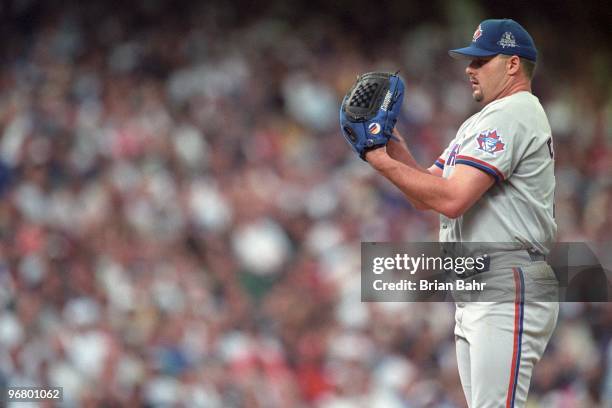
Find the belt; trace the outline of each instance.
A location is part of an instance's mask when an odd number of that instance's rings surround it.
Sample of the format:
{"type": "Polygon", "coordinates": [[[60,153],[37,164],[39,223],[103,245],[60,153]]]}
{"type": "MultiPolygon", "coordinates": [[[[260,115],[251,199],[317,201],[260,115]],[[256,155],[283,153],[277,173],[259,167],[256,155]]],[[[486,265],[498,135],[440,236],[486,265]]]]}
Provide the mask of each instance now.
{"type": "Polygon", "coordinates": [[[506,267],[518,266],[527,262],[535,262],[546,261],[546,257],[545,255],[535,251],[525,250],[516,250],[514,251],[509,251],[497,252],[489,254],[485,254],[478,256],[474,256],[474,258],[482,257],[483,261],[480,263],[483,267],[473,268],[460,273],[453,271],[457,277],[461,279],[468,278],[481,273],[489,271],[493,269],[498,269],[506,267]]]}

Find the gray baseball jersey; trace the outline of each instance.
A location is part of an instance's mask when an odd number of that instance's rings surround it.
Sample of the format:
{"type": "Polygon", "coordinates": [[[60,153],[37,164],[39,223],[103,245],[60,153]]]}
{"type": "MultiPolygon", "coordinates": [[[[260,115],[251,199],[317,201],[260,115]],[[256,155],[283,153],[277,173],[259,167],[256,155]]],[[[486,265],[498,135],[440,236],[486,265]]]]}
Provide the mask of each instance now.
{"type": "Polygon", "coordinates": [[[440,242],[493,242],[516,243],[516,247],[523,247],[526,242],[538,248],[542,253],[547,253],[556,233],[556,224],[554,218],[554,190],[555,186],[553,149],[551,131],[547,117],[537,97],[528,92],[519,92],[490,103],[463,123],[449,146],[435,164],[442,169],[444,178],[450,177],[458,164],[473,166],[491,175],[497,182],[465,213],[454,220],[441,215],[440,242]]]}

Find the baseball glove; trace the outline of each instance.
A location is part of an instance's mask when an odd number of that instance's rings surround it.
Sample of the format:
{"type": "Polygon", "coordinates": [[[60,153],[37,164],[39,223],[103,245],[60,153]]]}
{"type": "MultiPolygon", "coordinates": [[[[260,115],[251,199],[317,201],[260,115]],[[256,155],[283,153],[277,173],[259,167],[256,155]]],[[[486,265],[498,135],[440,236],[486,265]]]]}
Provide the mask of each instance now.
{"type": "Polygon", "coordinates": [[[402,105],[404,92],[404,85],[402,79],[396,74],[377,72],[370,72],[360,76],[344,98],[340,108],[340,120],[341,130],[345,138],[364,161],[366,152],[386,145],[392,136],[392,131],[394,127],[402,105]]]}

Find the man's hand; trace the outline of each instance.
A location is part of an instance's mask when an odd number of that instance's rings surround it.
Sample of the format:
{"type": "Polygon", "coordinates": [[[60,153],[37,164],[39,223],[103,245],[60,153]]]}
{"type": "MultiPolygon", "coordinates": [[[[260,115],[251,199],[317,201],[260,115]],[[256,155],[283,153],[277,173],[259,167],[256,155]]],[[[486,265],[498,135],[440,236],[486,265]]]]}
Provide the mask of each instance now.
{"type": "Polygon", "coordinates": [[[403,163],[415,168],[424,170],[418,165],[412,156],[402,135],[394,127],[392,135],[395,136],[390,139],[387,145],[387,152],[390,157],[403,163]]]}
{"type": "Polygon", "coordinates": [[[399,157],[409,151],[406,143],[403,137],[395,127],[392,133],[392,135],[396,137],[390,139],[387,145],[387,151],[389,155],[393,158],[399,159],[399,157]]]}

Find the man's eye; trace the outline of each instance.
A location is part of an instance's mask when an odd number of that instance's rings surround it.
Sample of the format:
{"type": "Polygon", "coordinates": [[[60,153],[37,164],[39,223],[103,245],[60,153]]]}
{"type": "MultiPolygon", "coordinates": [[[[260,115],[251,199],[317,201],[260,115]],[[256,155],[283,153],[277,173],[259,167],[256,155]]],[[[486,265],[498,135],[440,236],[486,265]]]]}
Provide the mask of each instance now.
{"type": "Polygon", "coordinates": [[[479,68],[485,65],[489,60],[487,59],[476,59],[472,61],[473,66],[477,68],[479,68]]]}

